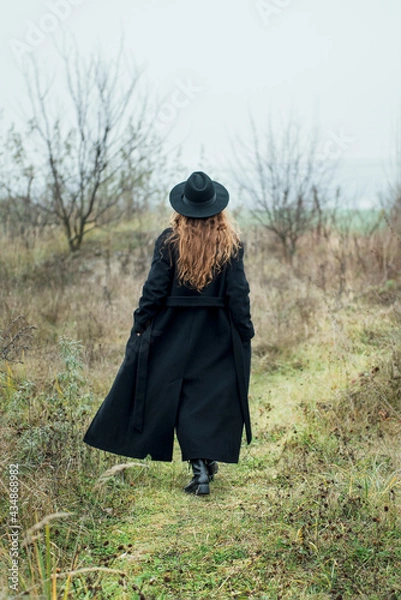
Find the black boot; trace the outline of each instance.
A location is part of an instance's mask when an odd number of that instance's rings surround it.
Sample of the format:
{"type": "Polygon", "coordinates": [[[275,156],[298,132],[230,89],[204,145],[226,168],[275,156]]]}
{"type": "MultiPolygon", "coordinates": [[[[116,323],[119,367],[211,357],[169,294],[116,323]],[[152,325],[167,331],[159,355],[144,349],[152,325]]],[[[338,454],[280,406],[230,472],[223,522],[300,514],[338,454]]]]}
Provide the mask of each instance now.
{"type": "Polygon", "coordinates": [[[218,471],[218,465],[217,461],[205,460],[205,462],[208,472],[209,477],[209,481],[213,481],[214,477],[214,476],[218,471]]]}
{"type": "Polygon", "coordinates": [[[192,466],[193,472],[193,478],[189,483],[184,489],[185,492],[197,495],[205,495],[210,493],[209,484],[209,473],[204,460],[202,459],[195,459],[190,461],[192,466]]]}

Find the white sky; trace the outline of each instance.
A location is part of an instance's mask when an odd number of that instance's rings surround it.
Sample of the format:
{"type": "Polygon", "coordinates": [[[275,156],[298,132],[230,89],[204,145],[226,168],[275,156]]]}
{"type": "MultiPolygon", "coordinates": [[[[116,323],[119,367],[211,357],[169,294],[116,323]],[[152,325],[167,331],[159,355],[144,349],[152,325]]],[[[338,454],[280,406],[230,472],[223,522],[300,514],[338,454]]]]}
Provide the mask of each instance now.
{"type": "Polygon", "coordinates": [[[123,32],[126,45],[138,63],[146,65],[146,77],[151,87],[163,100],[163,118],[170,126],[169,143],[182,145],[182,159],[189,172],[205,166],[199,158],[202,147],[209,170],[215,165],[214,177],[223,172],[230,151],[228,139],[238,131],[246,135],[250,110],[261,129],[266,122],[269,106],[274,115],[288,116],[291,105],[306,125],[311,125],[313,117],[318,119],[323,147],[340,155],[343,165],[341,176],[368,201],[375,189],[384,183],[390,160],[394,160],[397,130],[401,131],[401,42],[399,33],[401,22],[401,0],[202,0],[92,0],[15,0],[3,8],[0,26],[0,107],[5,107],[7,119],[17,120],[25,93],[20,66],[12,48],[16,41],[29,45],[38,61],[51,65],[55,55],[52,38],[61,39],[63,29],[73,33],[83,54],[87,54],[100,45],[106,55],[115,56],[123,32]],[[53,34],[42,32],[47,27],[55,29],[53,34]],[[31,43],[33,36],[40,40],[35,47],[31,43]]]}

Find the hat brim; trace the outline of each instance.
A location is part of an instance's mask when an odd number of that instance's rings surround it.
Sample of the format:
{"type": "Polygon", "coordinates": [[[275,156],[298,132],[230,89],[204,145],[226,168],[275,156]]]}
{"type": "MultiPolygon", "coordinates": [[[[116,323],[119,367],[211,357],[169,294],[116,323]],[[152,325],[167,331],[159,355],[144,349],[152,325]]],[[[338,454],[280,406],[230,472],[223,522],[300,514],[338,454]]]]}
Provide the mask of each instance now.
{"type": "Polygon", "coordinates": [[[186,182],[179,183],[170,191],[169,200],[171,205],[175,211],[184,216],[195,218],[205,218],[219,213],[226,207],[229,201],[229,192],[223,185],[217,182],[213,181],[215,189],[216,195],[215,201],[210,205],[203,206],[201,205],[198,206],[186,204],[183,199],[185,186],[186,182]]]}

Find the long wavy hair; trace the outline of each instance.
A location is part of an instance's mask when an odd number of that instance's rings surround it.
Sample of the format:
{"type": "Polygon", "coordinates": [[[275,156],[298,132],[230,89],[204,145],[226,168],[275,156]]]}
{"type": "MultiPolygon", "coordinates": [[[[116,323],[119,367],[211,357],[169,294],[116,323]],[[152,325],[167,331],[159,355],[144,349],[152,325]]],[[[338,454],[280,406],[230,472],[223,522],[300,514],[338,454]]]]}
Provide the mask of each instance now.
{"type": "Polygon", "coordinates": [[[224,210],[213,216],[205,218],[193,218],[184,216],[176,212],[172,215],[170,223],[173,231],[166,237],[165,244],[172,244],[178,254],[177,267],[177,275],[179,283],[199,291],[209,284],[212,280],[232,258],[237,255],[240,244],[239,231],[237,223],[231,223],[224,210]]]}

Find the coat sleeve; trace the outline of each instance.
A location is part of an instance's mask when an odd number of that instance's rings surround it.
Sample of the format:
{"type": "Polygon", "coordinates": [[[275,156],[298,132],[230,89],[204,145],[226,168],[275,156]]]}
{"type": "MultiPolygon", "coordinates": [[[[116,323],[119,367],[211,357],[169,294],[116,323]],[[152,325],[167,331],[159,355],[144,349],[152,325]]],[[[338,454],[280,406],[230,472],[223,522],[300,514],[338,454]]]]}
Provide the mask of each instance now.
{"type": "Polygon", "coordinates": [[[249,341],[255,334],[253,325],[251,319],[249,294],[250,290],[248,282],[245,275],[243,259],[244,255],[244,247],[241,243],[238,254],[228,266],[226,294],[228,299],[228,303],[234,324],[243,342],[249,341]]]}
{"type": "Polygon", "coordinates": [[[147,327],[151,319],[155,316],[162,306],[166,297],[169,293],[174,273],[173,265],[170,261],[168,249],[163,244],[166,235],[169,230],[167,228],[157,239],[155,243],[153,258],[148,276],[143,286],[142,293],[138,307],[134,312],[134,331],[141,334],[147,327]]]}

